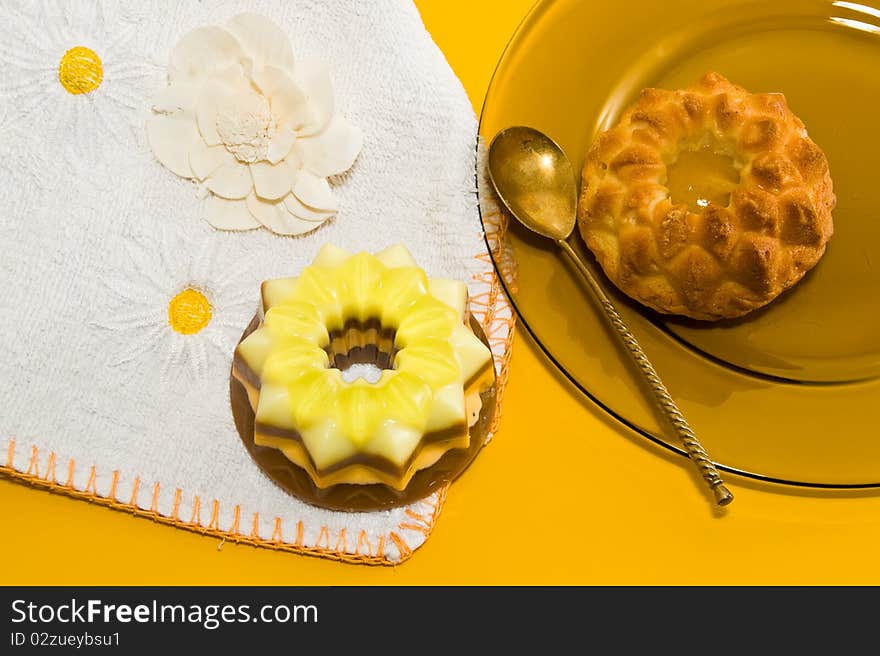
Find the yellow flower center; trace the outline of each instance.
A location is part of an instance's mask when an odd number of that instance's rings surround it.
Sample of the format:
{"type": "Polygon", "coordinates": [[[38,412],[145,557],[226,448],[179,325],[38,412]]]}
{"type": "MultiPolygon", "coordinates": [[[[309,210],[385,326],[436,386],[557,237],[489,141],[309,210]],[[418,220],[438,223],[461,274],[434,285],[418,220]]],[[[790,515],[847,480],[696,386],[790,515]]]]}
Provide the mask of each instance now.
{"type": "Polygon", "coordinates": [[[92,92],[100,86],[103,78],[103,67],[100,57],[92,50],[83,46],[77,46],[68,50],[61,58],[58,69],[58,75],[61,85],[71,94],[77,95],[92,92]]]}
{"type": "Polygon", "coordinates": [[[168,307],[168,317],[169,325],[177,332],[184,335],[191,335],[199,332],[208,325],[212,317],[212,308],[208,300],[202,292],[191,288],[187,288],[172,298],[168,307]]]}

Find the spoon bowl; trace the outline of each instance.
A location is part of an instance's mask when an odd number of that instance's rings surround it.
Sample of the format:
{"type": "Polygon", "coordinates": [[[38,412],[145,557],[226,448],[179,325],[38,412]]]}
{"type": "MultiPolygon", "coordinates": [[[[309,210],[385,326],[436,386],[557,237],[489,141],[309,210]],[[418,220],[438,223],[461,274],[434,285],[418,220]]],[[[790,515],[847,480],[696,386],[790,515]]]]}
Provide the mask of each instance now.
{"type": "Polygon", "coordinates": [[[574,173],[570,162],[561,147],[546,135],[530,127],[516,126],[501,130],[493,139],[489,147],[488,170],[490,179],[503,203],[516,218],[534,232],[554,240],[566,239],[571,233],[575,224],[577,197],[577,188],[574,173]]]}

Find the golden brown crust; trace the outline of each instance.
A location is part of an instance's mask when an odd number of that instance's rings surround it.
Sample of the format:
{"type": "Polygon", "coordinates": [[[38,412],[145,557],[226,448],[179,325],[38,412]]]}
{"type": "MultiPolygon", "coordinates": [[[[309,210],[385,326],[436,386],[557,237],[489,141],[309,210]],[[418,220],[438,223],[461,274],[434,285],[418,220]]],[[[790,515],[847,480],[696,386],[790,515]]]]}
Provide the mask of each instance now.
{"type": "Polygon", "coordinates": [[[827,160],[821,149],[809,138],[803,123],[789,110],[784,95],[777,93],[751,94],[712,71],[691,88],[680,90],[646,89],[613,128],[599,135],[588,153],[583,172],[578,214],[579,231],[609,278],[626,294],[658,311],[709,320],[738,317],[766,304],[797,282],[819,261],[833,232],[832,211],[836,203],[827,160]],[[672,200],[666,184],[667,169],[682,148],[694,148],[709,143],[716,152],[731,157],[740,173],[740,184],[732,191],[728,205],[723,207],[712,202],[698,211],[672,200]]]}

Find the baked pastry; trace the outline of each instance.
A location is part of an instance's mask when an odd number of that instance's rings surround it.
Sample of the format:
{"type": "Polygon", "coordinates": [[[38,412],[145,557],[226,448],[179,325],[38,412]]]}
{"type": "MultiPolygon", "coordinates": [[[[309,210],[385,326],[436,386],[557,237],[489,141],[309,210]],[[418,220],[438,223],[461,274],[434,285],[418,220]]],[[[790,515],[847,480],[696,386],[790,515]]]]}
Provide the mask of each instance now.
{"type": "Polygon", "coordinates": [[[681,90],[646,89],[614,127],[598,136],[588,153],[583,170],[578,212],[579,232],[610,280],[632,298],[658,311],[707,320],[738,317],[764,305],[798,282],[821,258],[833,231],[831,213],[836,201],[825,154],[809,137],[803,122],[792,113],[781,93],[752,94],[711,71],[694,86],[681,90]],[[700,189],[707,159],[725,160],[730,171],[709,181],[709,193],[697,195],[689,202],[669,186],[676,163],[694,155],[697,159],[698,176],[687,175],[685,187],[700,189]]]}
{"type": "Polygon", "coordinates": [[[262,287],[262,316],[259,326],[236,347],[232,375],[244,386],[255,415],[254,444],[280,450],[289,461],[306,471],[316,487],[382,484],[402,491],[416,472],[432,467],[446,452],[470,446],[470,428],[480,416],[480,393],[494,384],[494,370],[490,351],[468,326],[468,292],[464,282],[428,278],[403,246],[394,246],[374,255],[367,253],[352,254],[327,244],[298,278],[267,280],[262,287]],[[352,363],[372,362],[382,371],[376,383],[361,378],[347,382],[342,371],[352,363]]]}

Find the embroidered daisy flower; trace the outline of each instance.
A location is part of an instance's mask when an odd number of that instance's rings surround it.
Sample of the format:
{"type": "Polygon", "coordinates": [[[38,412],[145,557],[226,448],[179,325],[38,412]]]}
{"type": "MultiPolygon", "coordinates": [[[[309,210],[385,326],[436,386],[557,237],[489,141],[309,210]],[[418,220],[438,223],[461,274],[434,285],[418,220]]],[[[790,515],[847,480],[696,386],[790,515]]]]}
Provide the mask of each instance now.
{"type": "Polygon", "coordinates": [[[95,175],[95,167],[120,166],[119,151],[136,152],[138,118],[143,102],[142,90],[156,68],[132,50],[135,25],[110,30],[102,2],[70,2],[60,3],[4,3],[0,15],[0,62],[4,74],[0,78],[0,108],[4,117],[0,135],[7,139],[22,128],[52,150],[51,159],[60,160],[65,169],[73,169],[92,182],[106,180],[106,176],[95,175]]]}
{"type": "Polygon", "coordinates": [[[197,181],[202,192],[207,195],[202,216],[214,227],[223,230],[248,230],[262,227],[279,234],[291,235],[309,233],[335,214],[338,205],[326,178],[350,169],[362,147],[362,133],[337,113],[328,68],[312,60],[295,61],[289,39],[279,26],[262,16],[241,13],[223,26],[200,27],[185,35],[171,53],[168,74],[169,86],[156,97],[147,126],[148,140],[158,161],[178,176],[197,181]]]}
{"type": "Polygon", "coordinates": [[[163,381],[184,374],[197,381],[204,378],[210,362],[219,358],[228,362],[243,329],[255,312],[253,288],[243,270],[231,269],[219,265],[216,242],[207,238],[201,251],[192,256],[189,249],[180,248],[180,241],[165,235],[160,241],[158,254],[133,240],[128,240],[126,258],[133,268],[120,277],[107,277],[103,282],[116,302],[103,319],[93,322],[97,327],[116,332],[121,346],[110,359],[111,366],[141,365],[154,368],[159,361],[163,381]]]}

